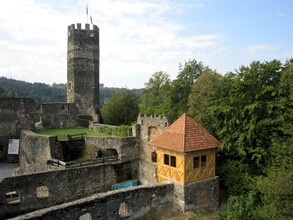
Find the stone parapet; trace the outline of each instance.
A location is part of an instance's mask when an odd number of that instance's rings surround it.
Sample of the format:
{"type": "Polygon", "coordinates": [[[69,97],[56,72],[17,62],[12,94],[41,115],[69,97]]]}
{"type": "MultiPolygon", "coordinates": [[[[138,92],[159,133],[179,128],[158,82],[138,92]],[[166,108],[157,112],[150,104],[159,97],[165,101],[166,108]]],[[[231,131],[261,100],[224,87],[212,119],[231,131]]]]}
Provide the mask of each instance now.
{"type": "Polygon", "coordinates": [[[14,220],[27,219],[81,219],[81,217],[88,217],[87,219],[103,220],[106,219],[136,219],[145,215],[151,210],[164,207],[172,207],[172,199],[173,185],[169,183],[161,183],[163,184],[146,185],[124,189],[112,191],[106,193],[96,194],[92,196],[72,202],[45,209],[39,210],[36,212],[28,213],[24,215],[14,218],[14,220]]]}

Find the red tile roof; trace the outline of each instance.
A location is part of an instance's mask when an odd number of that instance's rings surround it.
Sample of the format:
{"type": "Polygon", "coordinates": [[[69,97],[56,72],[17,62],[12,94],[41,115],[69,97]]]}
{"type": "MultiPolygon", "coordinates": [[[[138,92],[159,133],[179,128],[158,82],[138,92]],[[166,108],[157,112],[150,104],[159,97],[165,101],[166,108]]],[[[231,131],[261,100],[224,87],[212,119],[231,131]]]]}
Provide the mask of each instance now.
{"type": "Polygon", "coordinates": [[[150,145],[171,150],[182,152],[188,152],[200,150],[210,149],[219,147],[220,143],[215,137],[211,135],[208,131],[195,121],[189,116],[184,114],[179,118],[172,124],[162,133],[154,139],[149,142],[150,145]]]}

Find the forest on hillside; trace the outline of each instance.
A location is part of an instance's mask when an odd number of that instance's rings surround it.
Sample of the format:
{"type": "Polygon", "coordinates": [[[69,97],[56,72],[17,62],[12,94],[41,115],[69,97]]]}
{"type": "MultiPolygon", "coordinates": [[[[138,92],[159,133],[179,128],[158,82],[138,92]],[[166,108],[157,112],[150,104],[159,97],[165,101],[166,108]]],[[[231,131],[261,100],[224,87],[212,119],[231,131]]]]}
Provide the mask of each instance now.
{"type": "MultiPolygon", "coordinates": [[[[8,97],[13,98],[20,97],[24,97],[33,98],[37,103],[52,102],[66,102],[66,84],[59,84],[53,83],[55,84],[50,85],[43,83],[30,83],[23,81],[8,78],[4,77],[0,77],[0,98],[8,97]]],[[[128,91],[128,89],[124,88],[106,87],[102,84],[100,84],[100,106],[103,106],[106,100],[112,97],[114,93],[124,91],[128,91]]],[[[131,90],[136,96],[140,96],[141,92],[141,89],[133,89],[131,90]]]]}

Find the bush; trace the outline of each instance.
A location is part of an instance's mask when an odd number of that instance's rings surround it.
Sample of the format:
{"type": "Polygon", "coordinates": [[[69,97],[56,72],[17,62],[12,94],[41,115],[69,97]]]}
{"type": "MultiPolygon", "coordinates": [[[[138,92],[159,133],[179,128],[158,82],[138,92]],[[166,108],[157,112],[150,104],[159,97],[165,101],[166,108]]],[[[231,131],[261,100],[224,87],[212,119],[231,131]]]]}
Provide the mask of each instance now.
{"type": "Polygon", "coordinates": [[[230,196],[225,210],[223,214],[220,214],[220,220],[237,220],[235,219],[249,220],[258,219],[254,214],[254,212],[256,204],[256,193],[252,191],[251,190],[248,194],[237,196],[230,196]]]}
{"type": "Polygon", "coordinates": [[[99,133],[110,135],[112,136],[127,137],[129,136],[129,131],[131,128],[131,126],[127,125],[122,125],[118,126],[103,126],[99,129],[99,133]]]}
{"type": "Polygon", "coordinates": [[[232,195],[236,196],[242,194],[247,193],[251,187],[252,177],[250,174],[250,169],[248,164],[243,163],[243,161],[228,160],[226,164],[222,165],[220,172],[223,177],[224,184],[228,191],[228,194],[234,196],[232,195]]]}

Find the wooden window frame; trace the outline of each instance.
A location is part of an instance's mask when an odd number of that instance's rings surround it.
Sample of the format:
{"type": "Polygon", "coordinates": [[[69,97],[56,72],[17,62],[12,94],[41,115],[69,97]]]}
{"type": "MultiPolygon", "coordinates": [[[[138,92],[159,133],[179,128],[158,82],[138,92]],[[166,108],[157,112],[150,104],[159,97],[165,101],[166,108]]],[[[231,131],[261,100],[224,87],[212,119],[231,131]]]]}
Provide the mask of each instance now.
{"type": "Polygon", "coordinates": [[[165,154],[164,155],[164,164],[169,166],[170,160],[169,156],[171,155],[165,154]]]}
{"type": "Polygon", "coordinates": [[[170,155],[170,166],[177,168],[176,167],[176,156],[174,156],[170,155]]]}
{"type": "Polygon", "coordinates": [[[205,168],[207,164],[207,155],[202,155],[201,158],[201,168],[205,168]]]}
{"type": "Polygon", "coordinates": [[[176,156],[170,155],[168,154],[164,154],[164,165],[170,166],[176,168],[176,156]]]}
{"type": "Polygon", "coordinates": [[[193,169],[197,169],[200,168],[200,156],[194,156],[193,159],[193,169]]]}
{"type": "Polygon", "coordinates": [[[207,155],[197,155],[199,156],[194,156],[193,159],[193,169],[206,168],[207,164],[207,155]]]}

